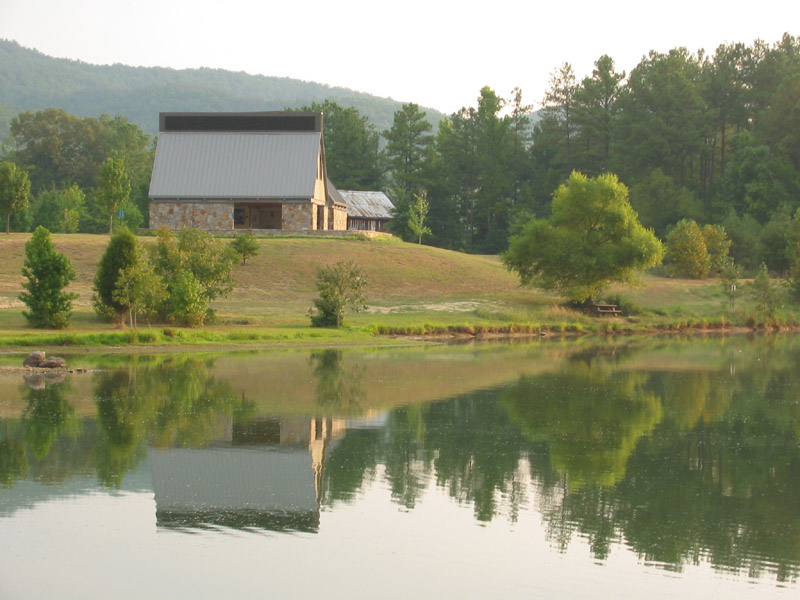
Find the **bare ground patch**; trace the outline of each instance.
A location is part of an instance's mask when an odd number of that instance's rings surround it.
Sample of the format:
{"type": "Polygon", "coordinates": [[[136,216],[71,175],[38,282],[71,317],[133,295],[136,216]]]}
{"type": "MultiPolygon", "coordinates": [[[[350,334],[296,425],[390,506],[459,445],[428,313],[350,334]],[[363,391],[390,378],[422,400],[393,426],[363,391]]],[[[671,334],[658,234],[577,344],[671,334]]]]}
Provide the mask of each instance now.
{"type": "Polygon", "coordinates": [[[365,311],[369,313],[380,314],[387,314],[420,311],[447,312],[456,313],[467,313],[472,312],[481,307],[497,307],[501,303],[494,301],[478,301],[457,301],[430,303],[408,304],[401,304],[389,306],[369,306],[365,311]]]}

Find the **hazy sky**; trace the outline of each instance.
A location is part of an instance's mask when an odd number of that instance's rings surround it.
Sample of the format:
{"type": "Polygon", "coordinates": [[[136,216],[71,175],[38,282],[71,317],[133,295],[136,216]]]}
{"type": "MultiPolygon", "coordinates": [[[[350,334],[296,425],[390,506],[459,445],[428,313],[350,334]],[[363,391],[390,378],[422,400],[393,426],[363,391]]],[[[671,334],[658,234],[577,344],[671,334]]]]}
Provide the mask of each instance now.
{"type": "Polygon", "coordinates": [[[557,2],[414,0],[383,2],[360,0],[256,2],[251,1],[163,0],[0,0],[0,36],[49,55],[94,63],[189,68],[201,66],[314,81],[413,102],[449,113],[474,104],[481,87],[488,85],[505,98],[515,86],[522,88],[525,102],[538,105],[548,85],[550,74],[564,62],[570,62],[579,78],[590,74],[595,60],[608,53],[620,69],[629,72],[650,49],[664,52],[679,46],[710,52],[725,42],[779,41],[784,32],[800,35],[800,4],[797,0],[648,2],[623,0],[557,2]]]}

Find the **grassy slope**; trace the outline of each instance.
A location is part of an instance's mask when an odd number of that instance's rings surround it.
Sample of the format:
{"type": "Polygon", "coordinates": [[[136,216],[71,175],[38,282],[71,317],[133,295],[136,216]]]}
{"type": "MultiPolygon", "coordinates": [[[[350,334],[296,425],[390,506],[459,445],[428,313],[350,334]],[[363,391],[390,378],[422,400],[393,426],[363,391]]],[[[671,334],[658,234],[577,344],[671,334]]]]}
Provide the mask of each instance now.
{"type": "MultiPolygon", "coordinates": [[[[235,288],[232,294],[214,305],[220,317],[220,323],[206,329],[213,331],[280,329],[290,337],[315,337],[323,334],[309,331],[308,310],[316,293],[313,274],[319,266],[349,259],[360,265],[369,276],[368,297],[369,311],[347,317],[352,326],[381,326],[385,328],[419,327],[423,325],[500,327],[514,322],[589,330],[654,325],[667,326],[671,323],[717,321],[724,315],[726,322],[743,322],[752,307],[741,299],[737,311],[728,312],[719,286],[714,280],[692,281],[647,277],[641,289],[622,292],[644,308],[655,312],[620,319],[592,318],[560,306],[558,299],[538,291],[519,288],[518,278],[504,269],[497,257],[476,256],[391,240],[300,238],[260,238],[260,253],[235,270],[235,288]]],[[[72,331],[114,331],[113,325],[96,322],[90,308],[92,278],[98,261],[109,239],[105,235],[53,235],[55,246],[70,258],[78,276],[69,289],[78,294],[72,331]]],[[[0,338],[32,331],[25,326],[17,296],[21,290],[24,246],[30,234],[0,235],[0,338]]],[[[337,339],[341,334],[326,332],[325,339],[337,339]]],[[[152,244],[155,239],[143,236],[142,243],[152,244]]]]}

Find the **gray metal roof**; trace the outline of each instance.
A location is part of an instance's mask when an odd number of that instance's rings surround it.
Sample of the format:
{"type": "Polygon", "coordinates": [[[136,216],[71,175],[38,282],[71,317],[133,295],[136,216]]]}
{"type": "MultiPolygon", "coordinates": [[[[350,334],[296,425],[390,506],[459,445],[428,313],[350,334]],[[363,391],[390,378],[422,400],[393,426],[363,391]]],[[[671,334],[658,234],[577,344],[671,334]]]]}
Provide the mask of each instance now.
{"type": "Polygon", "coordinates": [[[158,139],[149,195],[154,198],[309,198],[313,196],[321,145],[321,133],[317,132],[162,132],[158,139]]]}
{"type": "Polygon", "coordinates": [[[357,218],[376,219],[388,219],[392,218],[393,205],[387,196],[382,191],[361,191],[339,190],[340,194],[346,203],[348,216],[357,218]]]}

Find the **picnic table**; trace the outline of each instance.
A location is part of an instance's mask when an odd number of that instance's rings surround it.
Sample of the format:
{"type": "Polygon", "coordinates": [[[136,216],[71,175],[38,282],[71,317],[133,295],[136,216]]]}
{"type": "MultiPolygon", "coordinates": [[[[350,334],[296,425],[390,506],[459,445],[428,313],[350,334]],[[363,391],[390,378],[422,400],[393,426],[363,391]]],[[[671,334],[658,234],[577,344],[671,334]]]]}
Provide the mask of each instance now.
{"type": "Polygon", "coordinates": [[[602,314],[621,315],[618,305],[608,304],[594,304],[594,308],[598,313],[602,314]]]}

